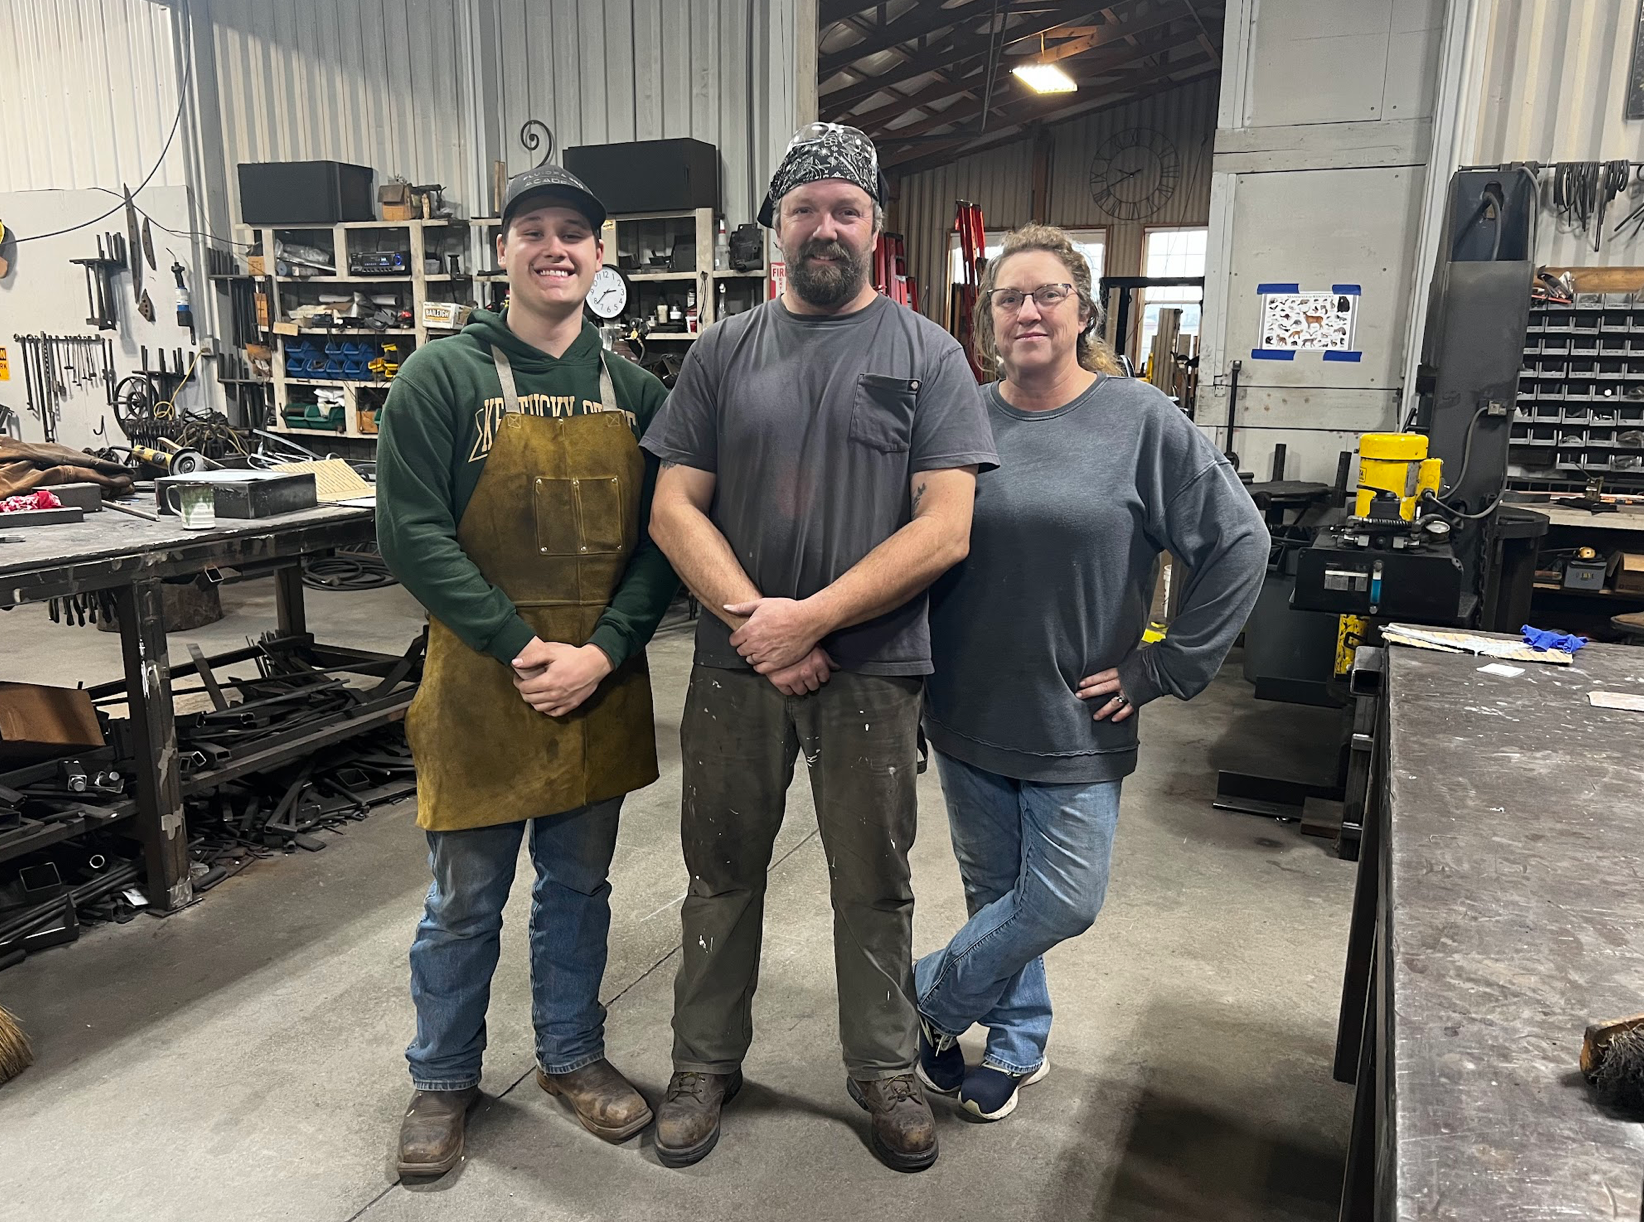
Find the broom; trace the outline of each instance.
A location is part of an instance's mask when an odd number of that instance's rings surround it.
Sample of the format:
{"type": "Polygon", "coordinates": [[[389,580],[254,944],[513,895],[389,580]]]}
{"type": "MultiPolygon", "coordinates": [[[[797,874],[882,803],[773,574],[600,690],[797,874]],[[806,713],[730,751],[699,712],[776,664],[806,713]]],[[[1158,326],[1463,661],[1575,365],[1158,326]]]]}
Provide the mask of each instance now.
{"type": "Polygon", "coordinates": [[[1592,1024],[1586,1029],[1580,1060],[1582,1072],[1597,1089],[1599,1100],[1609,1106],[1644,1116],[1644,1014],[1629,1018],[1592,1024]]]}
{"type": "Polygon", "coordinates": [[[26,1034],[13,1015],[0,1006],[0,1085],[24,1071],[33,1061],[33,1054],[26,1034]]]}

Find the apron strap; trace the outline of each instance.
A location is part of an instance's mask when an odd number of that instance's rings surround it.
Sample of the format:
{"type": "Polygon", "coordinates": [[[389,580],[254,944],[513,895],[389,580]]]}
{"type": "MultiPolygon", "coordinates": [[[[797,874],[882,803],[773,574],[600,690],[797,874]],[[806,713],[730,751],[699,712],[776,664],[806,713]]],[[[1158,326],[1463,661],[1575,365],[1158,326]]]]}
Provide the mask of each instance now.
{"type": "MultiPolygon", "coordinates": [[[[499,347],[492,345],[492,353],[503,396],[505,414],[518,413],[520,409],[516,386],[509,359],[499,347]]],[[[608,413],[619,410],[606,356],[602,348],[600,355],[601,370],[599,380],[599,386],[602,409],[608,413]]]]}
{"type": "Polygon", "coordinates": [[[605,352],[602,347],[600,353],[601,369],[599,383],[602,408],[605,412],[614,412],[619,410],[605,352]]]}
{"type": "Polygon", "coordinates": [[[508,356],[498,347],[493,345],[491,349],[503,396],[505,414],[519,413],[520,407],[515,382],[508,356]]]}

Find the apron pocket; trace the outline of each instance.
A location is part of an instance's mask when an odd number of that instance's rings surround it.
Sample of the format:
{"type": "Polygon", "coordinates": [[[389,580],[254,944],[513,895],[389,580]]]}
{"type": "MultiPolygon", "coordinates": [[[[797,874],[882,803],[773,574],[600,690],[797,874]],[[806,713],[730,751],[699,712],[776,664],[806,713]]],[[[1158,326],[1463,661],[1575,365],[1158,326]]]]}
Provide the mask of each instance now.
{"type": "Polygon", "coordinates": [[[614,476],[595,476],[572,481],[578,516],[579,544],[583,555],[621,553],[628,551],[627,528],[627,503],[619,479],[614,476]]]}
{"type": "Polygon", "coordinates": [[[540,554],[550,556],[574,556],[578,554],[577,521],[572,480],[538,477],[532,481],[532,497],[535,525],[535,540],[540,554]]]}
{"type": "Polygon", "coordinates": [[[611,476],[572,478],[535,477],[531,483],[537,550],[542,556],[579,557],[625,552],[627,548],[627,507],[619,479],[611,476]]]}

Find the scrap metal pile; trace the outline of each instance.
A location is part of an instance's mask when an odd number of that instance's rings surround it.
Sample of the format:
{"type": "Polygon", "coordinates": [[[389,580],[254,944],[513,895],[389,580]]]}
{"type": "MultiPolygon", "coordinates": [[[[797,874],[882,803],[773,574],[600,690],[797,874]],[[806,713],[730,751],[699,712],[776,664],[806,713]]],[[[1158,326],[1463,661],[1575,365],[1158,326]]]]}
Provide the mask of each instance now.
{"type": "MultiPolygon", "coordinates": [[[[398,718],[420,678],[425,637],[419,637],[401,658],[384,663],[359,686],[360,668],[320,668],[305,658],[301,643],[271,635],[232,658],[250,654],[259,673],[246,677],[219,677],[196,646],[190,649],[198,682],[173,687],[189,710],[175,713],[193,889],[197,897],[255,861],[301,849],[319,852],[329,842],[317,833],[340,831],[380,806],[415,794],[415,772],[398,718]],[[308,749],[309,741],[335,736],[339,725],[362,720],[362,732],[308,749]],[[210,707],[193,709],[202,693],[210,707]]],[[[84,922],[129,920],[144,906],[142,854],[128,819],[135,808],[132,725],[99,709],[107,747],[0,774],[0,845],[38,839],[44,846],[0,864],[0,969],[32,951],[76,939],[84,922]]],[[[95,699],[102,707],[124,702],[124,693],[106,692],[95,699]]]]}

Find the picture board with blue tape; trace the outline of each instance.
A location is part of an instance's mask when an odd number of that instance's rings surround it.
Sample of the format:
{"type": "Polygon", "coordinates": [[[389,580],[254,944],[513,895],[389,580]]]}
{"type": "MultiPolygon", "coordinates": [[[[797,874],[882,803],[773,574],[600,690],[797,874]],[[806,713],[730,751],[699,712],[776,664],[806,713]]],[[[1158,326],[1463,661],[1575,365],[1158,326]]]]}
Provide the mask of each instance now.
{"type": "Polygon", "coordinates": [[[1327,290],[1301,290],[1298,284],[1261,284],[1257,290],[1260,301],[1260,346],[1251,352],[1254,359],[1293,360],[1298,353],[1320,352],[1325,360],[1358,361],[1362,354],[1354,347],[1360,292],[1358,285],[1335,285],[1327,290]]]}

